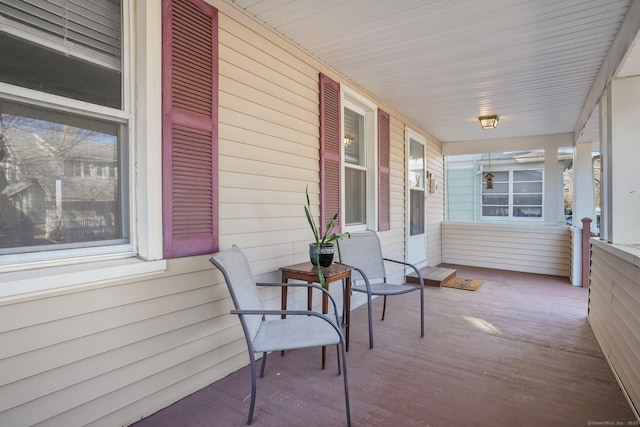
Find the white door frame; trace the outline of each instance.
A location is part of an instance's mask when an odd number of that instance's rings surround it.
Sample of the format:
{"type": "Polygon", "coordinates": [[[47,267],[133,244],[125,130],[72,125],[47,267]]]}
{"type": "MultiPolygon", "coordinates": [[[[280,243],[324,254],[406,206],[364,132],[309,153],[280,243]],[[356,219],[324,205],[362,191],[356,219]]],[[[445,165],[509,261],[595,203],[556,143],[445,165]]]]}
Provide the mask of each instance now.
{"type": "Polygon", "coordinates": [[[406,205],[405,219],[406,225],[405,229],[406,233],[406,261],[420,267],[427,266],[426,251],[426,200],[428,192],[426,177],[426,164],[427,160],[426,151],[426,138],[409,128],[405,126],[406,178],[406,205]],[[423,191],[424,202],[423,223],[422,225],[424,232],[417,235],[411,235],[411,189],[423,191]],[[420,144],[424,147],[423,151],[424,159],[422,167],[422,171],[418,171],[418,175],[412,174],[412,167],[410,163],[411,154],[410,149],[412,140],[420,144]]]}

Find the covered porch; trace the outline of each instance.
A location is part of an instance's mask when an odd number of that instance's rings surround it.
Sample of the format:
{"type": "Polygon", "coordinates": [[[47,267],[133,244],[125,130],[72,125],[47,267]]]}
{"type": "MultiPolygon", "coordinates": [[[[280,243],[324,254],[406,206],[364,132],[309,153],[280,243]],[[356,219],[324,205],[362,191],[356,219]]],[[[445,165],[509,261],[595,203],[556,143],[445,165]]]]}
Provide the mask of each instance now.
{"type": "MultiPolygon", "coordinates": [[[[476,291],[426,287],[426,330],[424,339],[420,339],[416,326],[416,306],[413,293],[391,299],[386,320],[375,324],[376,348],[369,350],[366,329],[366,305],[352,311],[351,345],[347,358],[354,425],[383,426],[395,425],[468,426],[494,426],[498,425],[547,426],[624,425],[635,425],[636,420],[600,349],[587,319],[588,289],[571,286],[567,278],[453,265],[447,265],[457,270],[459,276],[484,280],[476,291]]],[[[290,351],[285,357],[269,355],[265,377],[258,382],[256,412],[252,426],[336,426],[345,424],[342,382],[335,369],[336,354],[330,351],[326,371],[321,371],[319,349],[290,351]]],[[[139,427],[177,425],[185,427],[206,426],[243,426],[246,421],[250,388],[248,367],[245,367],[135,424],[139,427]]],[[[375,300],[374,312],[379,315],[383,302],[375,300]]]]}
{"type": "MultiPolygon", "coordinates": [[[[0,0],[0,44],[8,54],[0,82],[3,125],[0,137],[0,426],[123,426],[144,420],[140,425],[245,425],[249,389],[246,344],[222,275],[208,260],[212,253],[238,244],[246,253],[257,281],[279,281],[281,267],[307,261],[311,234],[302,208],[308,188],[313,216],[322,222],[338,211],[341,231],[376,230],[385,256],[429,267],[455,262],[458,275],[485,280],[478,291],[427,288],[427,335],[420,339],[407,298],[393,298],[386,322],[375,329],[377,348],[368,351],[364,299],[354,298],[349,361],[354,425],[637,425],[640,398],[640,197],[636,168],[640,152],[640,0],[472,1],[99,0],[55,1],[0,0]],[[480,168],[465,172],[473,186],[453,196],[449,156],[515,152],[541,152],[524,201],[514,203],[516,173],[534,169],[508,166],[496,180],[506,188],[500,203],[484,203],[480,168]],[[70,52],[67,27],[73,6],[93,13],[98,2],[108,12],[113,41],[106,54],[95,46],[70,52]],[[592,259],[581,272],[577,252],[580,223],[566,224],[561,156],[572,147],[574,168],[573,219],[600,218],[600,239],[584,239],[592,259]],[[52,218],[68,208],[94,219],[104,209],[102,184],[112,185],[111,208],[120,225],[108,241],[92,224],[81,224],[87,233],[58,233],[52,218]],[[74,133],[100,148],[108,139],[113,157],[71,155],[68,137],[74,133]],[[95,186],[91,210],[81,209],[71,183],[82,182],[95,186]],[[600,150],[601,218],[595,212],[593,149],[600,150]],[[450,220],[454,201],[470,205],[474,214],[490,221],[450,220]],[[498,128],[482,129],[478,118],[496,114],[498,128]],[[46,175],[48,191],[30,191],[46,175]],[[41,129],[29,129],[33,119],[45,121],[41,129]],[[68,242],[57,235],[88,240],[68,242]],[[107,72],[110,84],[99,85],[107,72]]],[[[333,364],[321,372],[319,350],[272,357],[259,389],[255,425],[344,425],[344,408],[333,364]]],[[[265,291],[266,307],[280,307],[280,293],[265,291]]],[[[77,26],[79,39],[94,35],[93,26],[77,26]]],[[[292,306],[304,307],[305,292],[296,292],[292,306]]],[[[388,272],[395,279],[403,274],[399,268],[388,272]]]]}

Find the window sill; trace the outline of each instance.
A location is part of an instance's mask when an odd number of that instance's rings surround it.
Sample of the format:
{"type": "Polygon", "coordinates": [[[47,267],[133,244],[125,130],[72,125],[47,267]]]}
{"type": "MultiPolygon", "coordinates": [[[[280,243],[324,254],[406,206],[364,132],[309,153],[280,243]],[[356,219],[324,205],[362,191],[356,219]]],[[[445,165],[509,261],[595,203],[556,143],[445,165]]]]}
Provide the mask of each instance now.
{"type": "Polygon", "coordinates": [[[640,245],[629,245],[613,244],[600,240],[597,238],[591,238],[590,241],[592,245],[597,247],[627,262],[635,265],[636,267],[640,268],[640,245]]]}
{"type": "Polygon", "coordinates": [[[146,261],[136,258],[125,258],[90,262],[4,273],[0,273],[0,305],[7,303],[13,303],[19,300],[26,300],[46,296],[56,295],[105,286],[106,282],[163,272],[166,268],[166,260],[146,261]]]}

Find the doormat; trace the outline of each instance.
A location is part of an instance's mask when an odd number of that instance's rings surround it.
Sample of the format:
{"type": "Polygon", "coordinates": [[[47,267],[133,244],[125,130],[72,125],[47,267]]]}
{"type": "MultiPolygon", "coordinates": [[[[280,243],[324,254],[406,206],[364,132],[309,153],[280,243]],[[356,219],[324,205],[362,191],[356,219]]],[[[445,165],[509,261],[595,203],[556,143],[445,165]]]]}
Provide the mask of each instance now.
{"type": "Polygon", "coordinates": [[[456,276],[450,279],[442,284],[442,286],[459,289],[474,291],[484,282],[482,280],[472,279],[456,276]]]}

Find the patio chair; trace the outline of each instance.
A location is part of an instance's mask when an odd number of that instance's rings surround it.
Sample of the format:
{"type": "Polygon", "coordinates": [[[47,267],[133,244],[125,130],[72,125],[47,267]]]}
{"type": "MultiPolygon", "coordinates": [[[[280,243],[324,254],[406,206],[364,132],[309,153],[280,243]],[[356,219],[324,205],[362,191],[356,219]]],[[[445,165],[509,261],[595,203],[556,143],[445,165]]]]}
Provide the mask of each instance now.
{"type": "Polygon", "coordinates": [[[418,269],[412,264],[383,257],[380,242],[377,234],[372,231],[352,233],[350,239],[342,239],[337,241],[340,260],[341,263],[353,266],[352,279],[352,290],[356,292],[362,292],[367,294],[369,337],[370,350],[374,347],[372,313],[372,306],[371,301],[373,296],[384,296],[383,304],[382,319],[384,321],[387,302],[387,296],[403,294],[415,291],[420,291],[420,317],[421,337],[424,337],[424,287],[422,275],[418,269]],[[419,280],[418,284],[406,284],[406,280],[403,284],[388,283],[385,268],[385,261],[401,264],[414,270],[417,274],[419,280]]]}
{"type": "Polygon", "coordinates": [[[342,332],[334,299],[328,292],[318,285],[298,283],[255,283],[248,260],[240,248],[235,245],[231,248],[214,254],[210,260],[223,274],[235,307],[230,314],[238,314],[244,333],[249,353],[251,376],[251,399],[247,425],[252,423],[256,394],[256,379],[255,353],[262,353],[260,377],[263,378],[268,352],[337,345],[338,353],[338,374],[343,374],[347,420],[347,426],[351,426],[345,346],[344,336],[342,332]],[[316,311],[288,310],[264,310],[257,286],[267,286],[312,287],[327,293],[333,304],[335,319],[316,311]],[[271,314],[279,317],[266,319],[271,314]],[[342,360],[342,372],[340,365],[342,360]]]}

